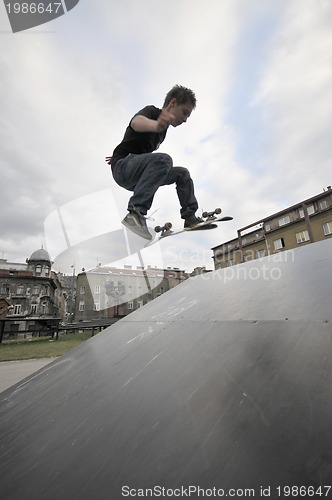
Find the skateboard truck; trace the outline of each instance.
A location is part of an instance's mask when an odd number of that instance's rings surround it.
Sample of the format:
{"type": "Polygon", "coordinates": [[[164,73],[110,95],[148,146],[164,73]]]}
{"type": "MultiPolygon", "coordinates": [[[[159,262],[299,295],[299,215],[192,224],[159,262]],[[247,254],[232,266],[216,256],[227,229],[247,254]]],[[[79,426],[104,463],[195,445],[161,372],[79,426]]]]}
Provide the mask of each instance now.
{"type": "Polygon", "coordinates": [[[189,231],[193,231],[203,229],[212,229],[216,228],[218,224],[225,221],[229,221],[234,218],[230,216],[226,216],[222,217],[218,216],[222,211],[219,207],[212,212],[203,212],[202,216],[206,219],[193,226],[188,227],[184,227],[179,230],[171,230],[172,226],[172,223],[168,222],[161,226],[156,226],[154,229],[156,233],[161,233],[157,236],[151,241],[147,242],[146,247],[150,246],[164,238],[169,236],[173,236],[181,233],[189,231]]]}
{"type": "Polygon", "coordinates": [[[217,208],[213,211],[209,212],[204,211],[202,214],[202,217],[207,221],[211,220],[215,220],[217,219],[216,215],[220,214],[222,212],[221,208],[217,208]]]}
{"type": "Polygon", "coordinates": [[[172,223],[171,222],[167,222],[162,226],[156,226],[154,229],[156,233],[161,233],[160,237],[164,237],[169,235],[173,233],[173,231],[171,231],[172,225],[172,223]]]}

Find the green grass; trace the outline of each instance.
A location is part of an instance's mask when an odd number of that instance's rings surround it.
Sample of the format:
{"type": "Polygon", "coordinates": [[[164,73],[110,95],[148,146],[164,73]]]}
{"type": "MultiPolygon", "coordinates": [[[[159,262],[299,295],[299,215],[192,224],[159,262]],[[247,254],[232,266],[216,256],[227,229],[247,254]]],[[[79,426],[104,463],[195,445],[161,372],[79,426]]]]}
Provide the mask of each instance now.
{"type": "Polygon", "coordinates": [[[52,341],[51,337],[44,337],[29,339],[3,341],[0,345],[0,362],[5,361],[10,361],[45,358],[59,357],[76,347],[89,338],[91,338],[91,331],[85,331],[81,333],[71,334],[66,335],[62,333],[57,340],[52,341]]]}

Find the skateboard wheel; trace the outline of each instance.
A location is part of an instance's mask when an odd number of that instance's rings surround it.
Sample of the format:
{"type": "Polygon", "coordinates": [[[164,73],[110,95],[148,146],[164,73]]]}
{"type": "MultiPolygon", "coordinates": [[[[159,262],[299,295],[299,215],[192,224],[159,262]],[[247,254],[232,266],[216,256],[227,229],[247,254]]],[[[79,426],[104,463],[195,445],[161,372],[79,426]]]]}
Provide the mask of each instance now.
{"type": "Polygon", "coordinates": [[[208,217],[208,212],[204,211],[202,214],[203,219],[204,218],[208,217]]]}
{"type": "Polygon", "coordinates": [[[222,212],[221,208],[216,208],[215,210],[215,214],[220,214],[222,212]]]}
{"type": "Polygon", "coordinates": [[[165,226],[165,230],[170,230],[172,228],[172,224],[171,222],[167,222],[166,224],[165,222],[164,228],[165,226]]]}
{"type": "Polygon", "coordinates": [[[156,226],[154,229],[156,233],[157,231],[157,233],[161,232],[161,227],[160,226],[156,226]]]}

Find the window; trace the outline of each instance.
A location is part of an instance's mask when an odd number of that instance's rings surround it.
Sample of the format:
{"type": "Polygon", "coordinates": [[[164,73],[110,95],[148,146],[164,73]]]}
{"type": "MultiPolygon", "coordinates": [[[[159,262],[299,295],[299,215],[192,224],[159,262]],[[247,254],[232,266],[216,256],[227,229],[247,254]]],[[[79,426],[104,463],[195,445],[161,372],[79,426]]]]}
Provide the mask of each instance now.
{"type": "Polygon", "coordinates": [[[47,265],[45,268],[45,277],[49,276],[50,270],[50,269],[47,265]]]}
{"type": "Polygon", "coordinates": [[[100,302],[94,302],[94,306],[93,310],[96,311],[100,311],[100,302]]]}
{"type": "Polygon", "coordinates": [[[31,314],[37,314],[37,309],[38,305],[36,304],[31,304],[31,314]]]}
{"type": "Polygon", "coordinates": [[[85,308],[85,304],[84,301],[80,301],[79,304],[79,311],[82,312],[83,312],[85,308]]]}
{"type": "MultiPolygon", "coordinates": [[[[315,210],[314,205],[310,205],[308,206],[307,207],[307,211],[309,216],[315,213],[315,210]]],[[[299,212],[300,217],[303,218],[304,218],[304,213],[303,209],[300,209],[299,212]]]]}
{"type": "Polygon", "coordinates": [[[129,301],[127,304],[128,311],[129,310],[133,310],[133,305],[134,307],[133,302],[134,301],[129,301]]]}
{"type": "Polygon", "coordinates": [[[323,200],[319,202],[319,209],[322,210],[327,209],[328,207],[327,200],[323,200]]]}
{"type": "Polygon", "coordinates": [[[143,301],[138,301],[138,308],[142,308],[143,306],[143,301]]]}
{"type": "Polygon", "coordinates": [[[278,222],[279,226],[282,226],[290,223],[290,218],[289,216],[285,216],[285,217],[278,219],[278,222]]]}
{"type": "Polygon", "coordinates": [[[300,232],[296,233],[296,240],[298,244],[303,242],[308,241],[310,240],[308,231],[307,230],[300,232]]]}
{"type": "Polygon", "coordinates": [[[275,250],[279,250],[285,247],[284,239],[282,238],[275,240],[274,243],[274,248],[275,250]]]}
{"type": "Polygon", "coordinates": [[[325,223],[321,226],[323,226],[323,231],[325,236],[332,234],[332,222],[327,222],[329,223],[325,223]]]}
{"type": "Polygon", "coordinates": [[[39,295],[40,291],[40,287],[38,286],[34,286],[32,292],[33,295],[39,295]]]}
{"type": "Polygon", "coordinates": [[[36,268],[36,272],[35,270],[36,275],[40,275],[42,271],[42,269],[41,265],[37,265],[36,268]]]}
{"type": "Polygon", "coordinates": [[[24,293],[24,285],[17,285],[17,288],[16,293],[19,295],[23,295],[24,293]]]}
{"type": "Polygon", "coordinates": [[[95,294],[99,294],[101,293],[101,289],[100,285],[95,285],[95,294]]]}
{"type": "Polygon", "coordinates": [[[80,289],[80,294],[85,294],[85,286],[81,286],[80,289]]]}
{"type": "Polygon", "coordinates": [[[14,309],[13,314],[16,315],[20,315],[21,313],[21,306],[20,304],[16,304],[14,307],[14,309]]]}
{"type": "Polygon", "coordinates": [[[265,223],[264,228],[266,232],[271,231],[271,225],[270,224],[266,224],[265,223]]]}

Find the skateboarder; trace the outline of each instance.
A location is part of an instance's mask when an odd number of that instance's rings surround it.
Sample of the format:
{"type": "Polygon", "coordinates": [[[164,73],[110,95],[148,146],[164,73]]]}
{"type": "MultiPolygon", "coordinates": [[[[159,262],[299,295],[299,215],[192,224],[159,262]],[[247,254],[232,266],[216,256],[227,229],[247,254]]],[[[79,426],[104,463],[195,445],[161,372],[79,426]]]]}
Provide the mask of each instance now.
{"type": "Polygon", "coordinates": [[[190,227],[202,221],[195,215],[198,205],[194,192],[194,186],[188,169],[181,167],[174,167],[172,159],[167,153],[153,153],[164,140],[169,126],[176,127],[187,121],[196,106],[196,98],[193,91],[182,86],[176,85],[167,94],[162,109],[149,105],[137,112],[131,120],[125,132],[123,140],[115,149],[111,157],[106,157],[106,162],[111,165],[112,174],[117,184],[126,189],[133,192],[128,204],[128,213],[122,222],[126,227],[144,238],[151,240],[152,236],[148,230],[145,217],[152,204],[155,193],[160,186],[175,184],[181,208],[180,211],[181,217],[184,221],[184,227],[190,227]]]}

